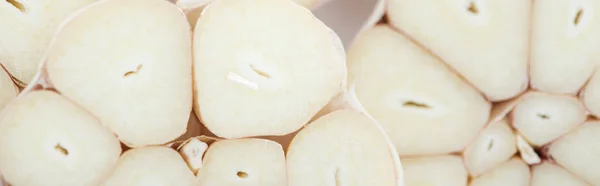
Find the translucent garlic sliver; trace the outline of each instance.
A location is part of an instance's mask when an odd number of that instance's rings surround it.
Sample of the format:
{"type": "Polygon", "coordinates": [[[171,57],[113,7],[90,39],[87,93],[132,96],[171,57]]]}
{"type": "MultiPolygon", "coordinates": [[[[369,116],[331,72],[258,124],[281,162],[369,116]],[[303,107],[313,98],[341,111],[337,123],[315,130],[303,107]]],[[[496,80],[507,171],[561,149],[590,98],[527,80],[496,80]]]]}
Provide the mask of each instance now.
{"type": "Polygon", "coordinates": [[[534,150],[529,144],[521,135],[517,135],[516,138],[517,143],[517,147],[519,150],[521,158],[528,164],[531,165],[540,163],[541,161],[540,157],[538,156],[534,150]]]}
{"type": "Polygon", "coordinates": [[[243,85],[255,90],[258,90],[259,88],[257,84],[257,83],[252,82],[246,79],[235,73],[231,72],[227,75],[228,79],[232,81],[243,85]]]}
{"type": "Polygon", "coordinates": [[[180,150],[179,148],[179,152],[182,156],[191,170],[196,174],[201,167],[202,169],[202,163],[203,156],[205,152],[208,148],[207,144],[195,138],[193,138],[185,144],[180,150]]]}

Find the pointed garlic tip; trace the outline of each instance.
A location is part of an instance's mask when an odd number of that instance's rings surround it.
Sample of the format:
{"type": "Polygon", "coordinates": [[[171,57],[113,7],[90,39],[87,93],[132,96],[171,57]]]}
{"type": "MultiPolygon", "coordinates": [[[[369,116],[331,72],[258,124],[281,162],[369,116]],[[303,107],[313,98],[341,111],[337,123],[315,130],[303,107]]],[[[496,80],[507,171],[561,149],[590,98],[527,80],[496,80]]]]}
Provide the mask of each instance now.
{"type": "Polygon", "coordinates": [[[204,142],[200,141],[199,139],[193,138],[192,139],[182,146],[179,150],[179,152],[182,156],[186,162],[189,168],[193,171],[194,175],[196,175],[196,174],[201,167],[202,169],[202,161],[204,153],[208,148],[208,145],[204,142]]]}
{"type": "Polygon", "coordinates": [[[524,162],[525,162],[529,165],[532,165],[541,163],[541,158],[536,154],[534,150],[524,138],[519,134],[517,134],[516,137],[517,143],[517,147],[520,153],[520,155],[524,162]]]}

